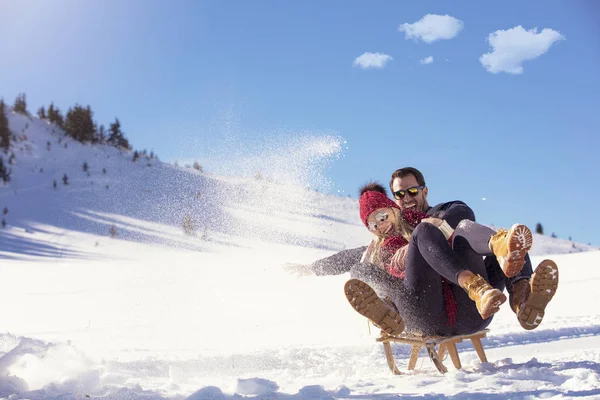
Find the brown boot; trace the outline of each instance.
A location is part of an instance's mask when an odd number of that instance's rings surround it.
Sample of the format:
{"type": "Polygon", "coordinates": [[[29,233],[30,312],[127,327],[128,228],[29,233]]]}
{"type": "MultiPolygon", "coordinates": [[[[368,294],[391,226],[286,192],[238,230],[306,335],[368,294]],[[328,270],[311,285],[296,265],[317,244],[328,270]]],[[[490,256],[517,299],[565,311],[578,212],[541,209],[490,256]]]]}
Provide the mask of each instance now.
{"type": "Polygon", "coordinates": [[[345,283],[345,295],[352,306],[357,312],[366,317],[376,326],[390,335],[399,335],[404,331],[405,325],[399,314],[383,300],[379,298],[374,290],[366,283],[357,279],[351,279],[345,283]]]}
{"type": "Polygon", "coordinates": [[[483,319],[487,319],[499,310],[500,305],[506,301],[506,296],[501,291],[490,286],[488,282],[486,282],[484,278],[479,275],[474,275],[465,281],[463,287],[467,292],[469,296],[476,304],[477,309],[483,319]]]}
{"type": "Polygon", "coordinates": [[[551,260],[543,260],[536,269],[530,280],[525,279],[517,281],[513,287],[513,294],[511,294],[511,306],[515,312],[522,327],[527,330],[533,330],[539,326],[545,314],[545,309],[555,294],[558,286],[559,278],[557,264],[551,260]],[[513,300],[515,305],[513,308],[513,300]]]}
{"type": "Polygon", "coordinates": [[[489,247],[496,257],[506,277],[512,277],[518,274],[523,267],[526,254],[531,249],[533,238],[531,231],[527,226],[519,224],[514,224],[509,230],[499,229],[497,233],[490,238],[489,247]]]}

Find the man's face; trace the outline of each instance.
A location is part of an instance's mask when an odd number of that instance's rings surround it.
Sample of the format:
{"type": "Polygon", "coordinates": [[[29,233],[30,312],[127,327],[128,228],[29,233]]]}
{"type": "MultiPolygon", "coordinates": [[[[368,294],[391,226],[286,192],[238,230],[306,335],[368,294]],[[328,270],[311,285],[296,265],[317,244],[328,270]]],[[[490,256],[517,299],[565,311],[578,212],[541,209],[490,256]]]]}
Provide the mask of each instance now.
{"type": "Polygon", "coordinates": [[[391,208],[379,208],[373,212],[368,216],[367,221],[368,229],[373,233],[378,236],[382,237],[386,237],[394,233],[395,229],[395,224],[396,218],[391,208]]]}
{"type": "MultiPolygon", "coordinates": [[[[405,191],[404,197],[399,199],[394,195],[394,200],[401,209],[405,209],[415,207],[419,210],[424,211],[428,207],[427,198],[428,188],[424,187],[423,189],[419,189],[417,195],[413,197],[405,191]]],[[[395,178],[392,183],[392,191],[396,192],[400,190],[405,190],[410,188],[420,186],[414,175],[410,174],[401,178],[395,178]]]]}

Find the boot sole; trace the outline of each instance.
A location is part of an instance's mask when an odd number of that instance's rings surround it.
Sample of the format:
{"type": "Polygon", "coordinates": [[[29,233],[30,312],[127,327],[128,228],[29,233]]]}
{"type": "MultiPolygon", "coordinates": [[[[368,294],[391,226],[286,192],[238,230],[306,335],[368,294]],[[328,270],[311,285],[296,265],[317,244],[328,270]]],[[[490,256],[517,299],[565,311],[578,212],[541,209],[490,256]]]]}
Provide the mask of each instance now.
{"type": "Polygon", "coordinates": [[[519,322],[524,329],[529,330],[533,330],[539,326],[545,314],[545,308],[552,299],[556,292],[559,281],[559,277],[558,268],[555,262],[551,260],[543,260],[538,266],[531,278],[531,292],[525,304],[521,309],[518,315],[519,322]]]}
{"type": "Polygon", "coordinates": [[[520,224],[514,224],[508,232],[509,241],[508,246],[508,253],[507,257],[498,257],[498,260],[503,271],[506,277],[512,277],[518,274],[522,269],[524,265],[526,256],[528,252],[532,247],[533,239],[532,233],[527,226],[520,224]]]}
{"type": "Polygon", "coordinates": [[[501,291],[497,289],[493,289],[485,293],[480,303],[483,305],[479,311],[482,318],[486,319],[490,317],[500,310],[500,306],[505,302],[506,302],[507,298],[501,291]]]}
{"type": "Polygon", "coordinates": [[[344,285],[344,290],[346,297],[353,308],[359,313],[367,318],[376,326],[390,335],[399,335],[404,331],[405,325],[400,315],[396,312],[381,299],[377,295],[375,291],[367,284],[357,279],[351,279],[344,285]]]}

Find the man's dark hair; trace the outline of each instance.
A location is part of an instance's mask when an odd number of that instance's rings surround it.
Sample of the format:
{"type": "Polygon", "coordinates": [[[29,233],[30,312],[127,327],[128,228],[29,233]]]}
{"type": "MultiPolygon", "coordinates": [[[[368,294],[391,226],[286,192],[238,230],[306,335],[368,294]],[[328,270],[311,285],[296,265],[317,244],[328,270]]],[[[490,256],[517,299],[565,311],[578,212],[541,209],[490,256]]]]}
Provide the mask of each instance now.
{"type": "Polygon", "coordinates": [[[380,192],[381,193],[387,196],[387,192],[385,188],[379,183],[374,181],[366,184],[362,186],[359,190],[359,196],[362,196],[365,192],[370,191],[380,192]]]}
{"type": "Polygon", "coordinates": [[[420,186],[426,186],[425,180],[423,175],[420,171],[415,168],[411,167],[405,167],[394,171],[391,177],[389,184],[390,190],[393,191],[392,184],[395,178],[403,178],[409,175],[413,175],[417,181],[420,186]]]}

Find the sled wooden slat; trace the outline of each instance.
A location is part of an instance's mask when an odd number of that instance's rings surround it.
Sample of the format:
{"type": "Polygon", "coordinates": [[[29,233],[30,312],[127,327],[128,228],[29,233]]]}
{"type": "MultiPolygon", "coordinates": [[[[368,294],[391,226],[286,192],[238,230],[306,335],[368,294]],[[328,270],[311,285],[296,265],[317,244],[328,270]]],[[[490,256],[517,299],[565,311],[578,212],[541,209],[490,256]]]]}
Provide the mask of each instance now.
{"type": "Polygon", "coordinates": [[[479,357],[482,362],[487,362],[487,358],[484,351],[483,346],[481,342],[481,338],[479,337],[473,337],[475,338],[471,338],[472,343],[479,357]]]}
{"type": "Polygon", "coordinates": [[[386,357],[387,362],[390,369],[395,375],[402,375],[402,373],[397,367],[395,363],[390,343],[388,342],[383,342],[384,350],[386,357]]]}
{"type": "Polygon", "coordinates": [[[456,369],[460,369],[462,366],[459,358],[458,353],[455,342],[447,342],[446,344],[447,350],[449,354],[453,364],[456,369]]]}
{"type": "Polygon", "coordinates": [[[412,345],[411,353],[408,365],[408,370],[414,370],[422,347],[422,344],[414,344],[416,345],[412,345]]]}
{"type": "Polygon", "coordinates": [[[392,336],[381,330],[381,337],[375,339],[383,344],[387,362],[390,369],[395,375],[401,375],[402,373],[396,365],[391,346],[391,342],[407,344],[412,346],[407,370],[414,370],[420,353],[422,348],[425,347],[430,358],[440,373],[445,373],[449,370],[443,365],[443,359],[447,351],[455,368],[459,369],[462,367],[458,352],[456,345],[464,340],[471,340],[473,346],[481,362],[487,362],[487,358],[484,351],[481,339],[485,337],[489,330],[487,329],[468,335],[463,335],[448,337],[420,337],[403,334],[398,336],[392,336]]]}
{"type": "Polygon", "coordinates": [[[446,344],[440,344],[439,347],[438,351],[438,355],[440,359],[444,359],[446,350],[446,344]]]}

